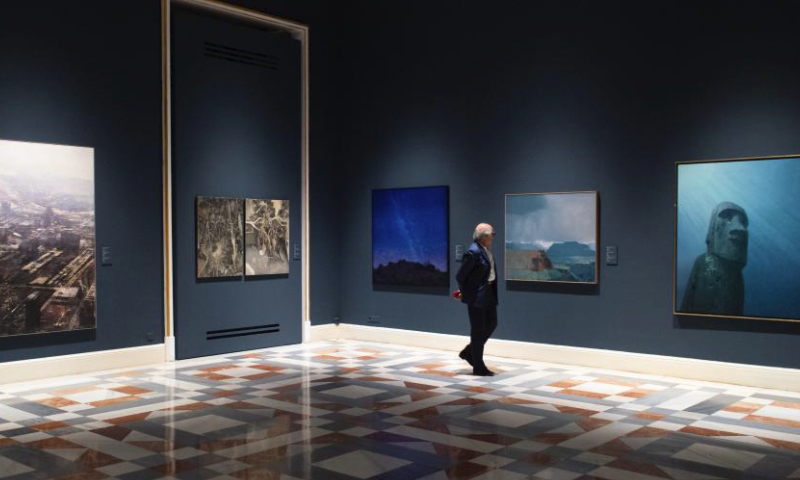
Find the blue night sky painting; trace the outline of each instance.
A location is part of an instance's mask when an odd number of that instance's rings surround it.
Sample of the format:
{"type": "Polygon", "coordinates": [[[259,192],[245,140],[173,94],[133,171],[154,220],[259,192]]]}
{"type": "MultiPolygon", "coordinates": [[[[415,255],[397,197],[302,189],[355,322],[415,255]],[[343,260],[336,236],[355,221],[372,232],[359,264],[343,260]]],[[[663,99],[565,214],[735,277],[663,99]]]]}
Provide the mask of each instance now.
{"type": "Polygon", "coordinates": [[[449,242],[448,187],[444,186],[429,187],[373,190],[372,195],[373,284],[389,285],[430,286],[445,286],[449,284],[448,263],[449,242]]]}

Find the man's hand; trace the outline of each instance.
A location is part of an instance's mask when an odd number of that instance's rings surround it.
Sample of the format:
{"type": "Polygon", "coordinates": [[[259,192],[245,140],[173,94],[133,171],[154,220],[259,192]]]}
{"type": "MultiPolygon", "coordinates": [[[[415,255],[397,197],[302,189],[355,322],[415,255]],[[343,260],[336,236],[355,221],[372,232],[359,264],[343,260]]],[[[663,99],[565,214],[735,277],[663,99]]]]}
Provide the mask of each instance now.
{"type": "Polygon", "coordinates": [[[454,291],[451,296],[453,299],[460,300],[462,299],[462,295],[460,289],[459,291],[458,289],[454,291]]]}

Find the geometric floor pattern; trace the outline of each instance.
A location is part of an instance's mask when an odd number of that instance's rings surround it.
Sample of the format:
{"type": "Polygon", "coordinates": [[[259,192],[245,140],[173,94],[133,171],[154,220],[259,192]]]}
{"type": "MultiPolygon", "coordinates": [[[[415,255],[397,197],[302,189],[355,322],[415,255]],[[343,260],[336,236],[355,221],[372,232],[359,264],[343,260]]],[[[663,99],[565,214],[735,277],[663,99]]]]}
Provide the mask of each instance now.
{"type": "Polygon", "coordinates": [[[495,480],[540,479],[563,480],[629,480],[800,479],[800,394],[492,357],[487,362],[497,377],[473,377],[470,368],[450,352],[357,342],[323,342],[170,363],[140,369],[0,386],[0,479],[241,480],[294,479],[352,480],[356,479],[495,480]]]}

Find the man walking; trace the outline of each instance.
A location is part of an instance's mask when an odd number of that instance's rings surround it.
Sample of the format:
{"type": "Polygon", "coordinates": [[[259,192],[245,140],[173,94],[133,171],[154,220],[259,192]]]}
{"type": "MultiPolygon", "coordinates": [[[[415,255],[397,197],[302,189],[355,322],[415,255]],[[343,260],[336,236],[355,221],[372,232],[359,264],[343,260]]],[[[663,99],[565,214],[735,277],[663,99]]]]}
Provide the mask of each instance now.
{"type": "Polygon", "coordinates": [[[493,376],[494,372],[488,369],[483,360],[484,345],[497,326],[497,276],[494,258],[491,252],[491,248],[495,233],[493,228],[490,224],[480,223],[475,229],[473,236],[474,242],[465,253],[462,264],[456,276],[459,288],[453,296],[467,305],[470,323],[470,343],[460,352],[459,357],[467,361],[473,368],[473,374],[481,376],[493,376]]]}

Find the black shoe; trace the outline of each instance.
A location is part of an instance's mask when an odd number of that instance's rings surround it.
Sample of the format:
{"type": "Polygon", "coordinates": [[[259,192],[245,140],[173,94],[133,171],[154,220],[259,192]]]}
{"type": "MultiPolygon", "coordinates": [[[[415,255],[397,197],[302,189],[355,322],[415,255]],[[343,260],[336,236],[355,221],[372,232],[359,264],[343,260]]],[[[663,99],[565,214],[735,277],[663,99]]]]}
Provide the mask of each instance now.
{"type": "Polygon", "coordinates": [[[462,350],[459,354],[459,358],[460,358],[466,361],[470,366],[474,366],[470,355],[469,355],[463,351],[462,350]]]}
{"type": "Polygon", "coordinates": [[[473,371],[473,375],[480,376],[493,376],[496,374],[487,368],[479,369],[475,369],[474,367],[473,371]]]}

